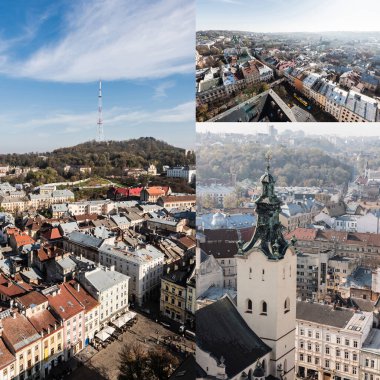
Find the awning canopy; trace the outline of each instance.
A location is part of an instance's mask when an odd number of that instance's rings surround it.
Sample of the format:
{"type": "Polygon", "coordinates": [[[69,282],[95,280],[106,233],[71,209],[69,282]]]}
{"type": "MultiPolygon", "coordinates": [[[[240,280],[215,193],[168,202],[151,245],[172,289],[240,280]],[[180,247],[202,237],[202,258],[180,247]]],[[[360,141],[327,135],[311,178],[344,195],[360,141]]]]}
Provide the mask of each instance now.
{"type": "Polygon", "coordinates": [[[95,337],[101,340],[102,341],[106,341],[110,336],[110,334],[109,334],[104,330],[102,330],[96,334],[95,337]]]}
{"type": "Polygon", "coordinates": [[[107,334],[112,335],[114,333],[115,329],[114,327],[108,326],[106,327],[101,331],[103,331],[107,333],[107,334]]]}
{"type": "Polygon", "coordinates": [[[125,322],[126,323],[133,319],[133,317],[134,319],[136,315],[137,314],[131,311],[129,311],[123,315],[125,322]]]}
{"type": "Polygon", "coordinates": [[[125,323],[124,317],[123,316],[116,319],[117,320],[112,321],[112,324],[119,328],[121,328],[125,323]]]}

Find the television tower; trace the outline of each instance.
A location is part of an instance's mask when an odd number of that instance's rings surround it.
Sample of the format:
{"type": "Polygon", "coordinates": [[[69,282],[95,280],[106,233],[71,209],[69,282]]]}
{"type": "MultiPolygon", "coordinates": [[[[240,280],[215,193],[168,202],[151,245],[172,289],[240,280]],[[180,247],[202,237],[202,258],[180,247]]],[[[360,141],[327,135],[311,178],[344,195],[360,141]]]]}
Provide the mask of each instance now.
{"type": "Polygon", "coordinates": [[[104,140],[103,120],[102,117],[102,96],[101,79],[99,82],[98,107],[98,115],[97,128],[97,132],[96,141],[101,142],[105,141],[104,140]]]}

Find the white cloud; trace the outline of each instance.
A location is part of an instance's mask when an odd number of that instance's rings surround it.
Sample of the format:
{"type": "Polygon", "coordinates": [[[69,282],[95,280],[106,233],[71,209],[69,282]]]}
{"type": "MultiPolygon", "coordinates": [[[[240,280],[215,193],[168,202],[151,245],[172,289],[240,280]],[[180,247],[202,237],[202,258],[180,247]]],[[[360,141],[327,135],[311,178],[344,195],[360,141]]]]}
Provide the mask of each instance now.
{"type": "Polygon", "coordinates": [[[153,98],[154,98],[158,99],[167,97],[167,90],[174,87],[175,86],[175,82],[173,81],[167,81],[161,83],[154,88],[155,92],[153,96],[153,98]]]}
{"type": "Polygon", "coordinates": [[[0,61],[0,72],[13,76],[60,82],[86,82],[100,79],[109,80],[163,77],[173,74],[191,72],[194,66],[193,55],[195,24],[195,5],[193,1],[179,0],[159,0],[154,2],[146,0],[136,2],[131,0],[95,0],[77,2],[65,16],[66,25],[61,40],[41,47],[30,56],[22,61],[13,61],[7,56],[0,61]]]}
{"type": "MultiPolygon", "coordinates": [[[[56,112],[43,117],[36,117],[25,120],[16,120],[17,115],[4,115],[0,120],[0,125],[12,125],[12,134],[19,134],[24,131],[28,131],[25,133],[46,133],[53,128],[55,131],[54,135],[65,134],[76,134],[85,130],[96,129],[97,113],[93,112],[76,114],[72,113],[56,112]]],[[[104,129],[118,127],[124,127],[128,125],[136,125],[146,123],[171,123],[194,122],[195,118],[194,114],[195,106],[194,102],[190,101],[171,108],[156,110],[150,112],[144,109],[140,109],[114,108],[104,113],[104,129]]]]}

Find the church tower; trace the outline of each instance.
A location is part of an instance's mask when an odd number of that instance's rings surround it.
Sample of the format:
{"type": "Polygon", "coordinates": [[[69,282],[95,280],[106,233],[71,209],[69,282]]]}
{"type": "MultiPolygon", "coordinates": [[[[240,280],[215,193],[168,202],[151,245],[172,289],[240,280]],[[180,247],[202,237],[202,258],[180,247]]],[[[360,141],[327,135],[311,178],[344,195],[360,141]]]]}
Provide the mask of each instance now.
{"type": "Polygon", "coordinates": [[[251,329],[272,349],[270,363],[261,363],[266,376],[271,375],[282,379],[293,380],[295,376],[295,334],[296,312],[296,282],[297,260],[294,248],[286,242],[282,234],[282,226],[279,220],[281,202],[274,192],[275,181],[270,171],[270,158],[268,157],[267,170],[261,178],[262,188],[262,194],[256,201],[257,223],[256,230],[251,240],[245,244],[239,242],[239,252],[236,256],[237,266],[237,308],[251,329]]]}

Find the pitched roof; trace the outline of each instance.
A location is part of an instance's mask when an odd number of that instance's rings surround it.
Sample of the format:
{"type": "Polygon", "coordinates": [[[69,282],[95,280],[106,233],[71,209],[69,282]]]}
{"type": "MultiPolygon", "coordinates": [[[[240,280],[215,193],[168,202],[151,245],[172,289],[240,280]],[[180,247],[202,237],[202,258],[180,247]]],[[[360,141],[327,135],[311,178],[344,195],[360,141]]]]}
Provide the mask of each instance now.
{"type": "Polygon", "coordinates": [[[48,229],[47,231],[43,232],[41,232],[41,236],[48,240],[53,240],[62,238],[62,236],[60,232],[59,228],[55,227],[55,228],[48,229]]]}
{"type": "Polygon", "coordinates": [[[41,334],[43,332],[45,335],[50,330],[56,329],[61,327],[60,322],[53,315],[49,310],[45,309],[29,317],[29,320],[35,329],[41,334]]]}
{"type": "Polygon", "coordinates": [[[323,230],[308,228],[298,228],[285,235],[285,239],[291,239],[294,234],[297,240],[307,240],[312,241],[316,240],[321,241],[329,241],[334,240],[340,243],[355,245],[380,246],[380,234],[368,233],[349,232],[330,230],[323,230]]]}
{"type": "Polygon", "coordinates": [[[331,305],[324,305],[317,303],[313,303],[298,301],[296,308],[296,319],[335,327],[340,328],[344,328],[350,320],[355,313],[353,310],[341,308],[335,308],[331,305]]]}
{"type": "Polygon", "coordinates": [[[211,354],[215,359],[220,360],[222,356],[225,360],[226,372],[229,378],[232,378],[252,364],[258,359],[270,352],[271,350],[250,328],[239,313],[228,296],[226,296],[221,299],[211,304],[200,309],[196,312],[197,322],[197,345],[204,351],[211,354]]]}
{"type": "Polygon", "coordinates": [[[4,343],[3,339],[0,338],[0,369],[1,369],[7,366],[13,362],[15,361],[15,356],[13,356],[4,343]]]}
{"type": "Polygon", "coordinates": [[[27,291],[20,286],[16,284],[11,280],[6,278],[3,274],[0,274],[0,294],[3,294],[11,298],[25,294],[27,291]]]}
{"type": "Polygon", "coordinates": [[[84,308],[68,290],[63,284],[58,285],[60,292],[54,295],[50,294],[47,295],[49,305],[51,306],[61,319],[66,320],[81,312],[84,308]]]}
{"type": "Polygon", "coordinates": [[[79,283],[74,280],[72,280],[64,284],[64,285],[67,289],[85,308],[86,312],[87,312],[98,306],[99,306],[99,304],[96,299],[93,298],[79,283]]]}
{"type": "Polygon", "coordinates": [[[29,345],[34,342],[40,338],[40,336],[34,327],[25,316],[17,312],[13,312],[13,317],[9,316],[2,319],[3,329],[3,335],[6,340],[12,347],[14,351],[18,351],[29,345]]]}
{"type": "Polygon", "coordinates": [[[41,304],[47,301],[47,298],[42,294],[36,291],[33,291],[29,293],[17,298],[17,301],[26,308],[33,307],[41,304]]]}

